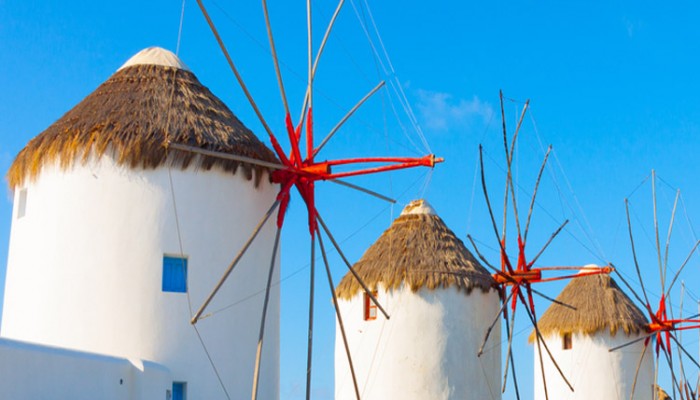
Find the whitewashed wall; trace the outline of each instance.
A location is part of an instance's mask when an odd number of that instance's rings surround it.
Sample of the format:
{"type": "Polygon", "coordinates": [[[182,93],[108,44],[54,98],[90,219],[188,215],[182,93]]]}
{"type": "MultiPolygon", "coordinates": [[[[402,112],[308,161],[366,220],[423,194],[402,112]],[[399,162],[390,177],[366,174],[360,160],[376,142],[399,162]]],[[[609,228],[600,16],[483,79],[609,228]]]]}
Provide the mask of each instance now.
{"type": "MultiPolygon", "coordinates": [[[[363,400],[395,399],[412,400],[473,399],[484,400],[501,398],[500,385],[501,358],[500,323],[494,328],[483,355],[476,357],[487,328],[499,309],[499,299],[494,291],[485,294],[476,288],[468,296],[454,288],[431,291],[422,289],[415,293],[404,287],[397,290],[379,290],[378,299],[392,317],[388,321],[379,313],[376,320],[364,321],[362,292],[349,301],[339,301],[363,400]]],[[[356,399],[339,327],[336,327],[335,374],[336,400],[356,399]]]]}
{"type": "Polygon", "coordinates": [[[105,400],[133,400],[166,399],[166,392],[172,388],[172,379],[168,370],[161,365],[137,360],[131,361],[124,359],[42,346],[0,338],[0,374],[2,378],[0,386],[0,399],[20,400],[55,399],[88,400],[98,399],[105,400]]]}
{"type": "MultiPolygon", "coordinates": [[[[188,282],[191,304],[186,294],[161,292],[163,254],[179,255],[180,247],[167,168],[144,171],[118,166],[106,156],[66,171],[47,165],[36,180],[27,184],[26,215],[17,219],[19,188],[15,189],[15,202],[9,252],[1,337],[121,357],[151,360],[168,367],[174,381],[187,381],[189,398],[216,399],[225,396],[193,328],[189,324],[190,316],[201,304],[275,198],[276,187],[264,181],[258,190],[239,173],[234,175],[217,171],[171,170],[183,249],[188,259],[188,282]]],[[[264,290],[276,226],[272,218],[210,307],[210,311],[226,309],[198,324],[203,339],[232,399],[249,399],[264,290]]],[[[261,399],[276,399],[279,395],[279,286],[274,286],[269,310],[262,372],[261,399]]],[[[274,281],[280,276],[278,263],[274,281]]]]}
{"type": "MultiPolygon", "coordinates": [[[[573,400],[596,399],[613,399],[630,400],[635,372],[643,350],[643,341],[609,353],[611,348],[627,343],[639,337],[638,335],[628,336],[622,333],[612,336],[607,332],[599,332],[591,336],[579,333],[572,334],[572,348],[566,351],[562,347],[562,337],[558,335],[551,335],[544,337],[558,365],[574,388],[573,394],[560,376],[543,347],[543,360],[549,399],[573,400]]],[[[652,386],[654,382],[653,369],[652,347],[648,347],[641,364],[633,400],[652,400],[652,386]]],[[[534,369],[535,389],[534,400],[544,400],[545,396],[538,349],[536,344],[532,344],[535,348],[534,369]]]]}

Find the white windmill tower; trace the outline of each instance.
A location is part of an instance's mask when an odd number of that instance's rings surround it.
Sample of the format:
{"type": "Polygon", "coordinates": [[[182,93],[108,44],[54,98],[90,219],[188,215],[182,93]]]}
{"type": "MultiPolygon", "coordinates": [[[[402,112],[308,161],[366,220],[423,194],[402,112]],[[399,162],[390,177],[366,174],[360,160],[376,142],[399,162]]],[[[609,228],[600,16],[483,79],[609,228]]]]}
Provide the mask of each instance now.
{"type": "MultiPolygon", "coordinates": [[[[32,141],[18,155],[9,172],[9,181],[14,193],[14,208],[8,261],[1,336],[5,338],[120,357],[154,361],[168,368],[173,380],[173,396],[186,391],[190,398],[208,399],[224,397],[224,389],[234,399],[249,397],[263,296],[257,296],[228,309],[225,317],[201,321],[197,331],[189,324],[193,306],[200,305],[278,192],[264,168],[234,161],[165,149],[168,142],[274,162],[276,157],[216,98],[174,54],[157,47],[140,51],[102,85],[32,141]],[[210,349],[208,359],[203,343],[210,349]]],[[[225,284],[209,310],[220,309],[265,287],[269,263],[276,229],[264,226],[234,272],[237,278],[225,284]]],[[[272,288],[261,375],[266,384],[261,389],[261,398],[276,399],[279,393],[279,288],[272,288]]]]}
{"type": "MultiPolygon", "coordinates": [[[[541,357],[544,364],[544,375],[537,347],[535,348],[534,375],[535,381],[534,400],[545,400],[545,389],[550,399],[574,400],[593,399],[619,399],[652,400],[654,383],[652,350],[647,350],[643,340],[635,341],[645,337],[648,323],[643,313],[621,289],[610,276],[601,274],[581,277],[571,280],[555,300],[561,304],[553,303],[538,321],[538,326],[555,360],[574,388],[573,393],[561,378],[549,356],[541,357]],[[546,380],[546,389],[543,383],[543,374],[546,380]]],[[[587,271],[585,267],[580,271],[587,271]]]]}
{"type": "Polygon", "coordinates": [[[335,375],[336,399],[355,399],[351,367],[347,361],[346,350],[340,336],[344,328],[360,392],[363,400],[380,399],[501,399],[500,378],[501,367],[500,325],[494,331],[493,345],[478,358],[477,353],[489,324],[499,309],[500,301],[492,278],[444,223],[426,201],[419,200],[411,203],[354,266],[355,271],[375,293],[380,303],[391,316],[388,320],[382,316],[351,274],[346,275],[337,287],[340,315],[336,331],[335,375]]]}

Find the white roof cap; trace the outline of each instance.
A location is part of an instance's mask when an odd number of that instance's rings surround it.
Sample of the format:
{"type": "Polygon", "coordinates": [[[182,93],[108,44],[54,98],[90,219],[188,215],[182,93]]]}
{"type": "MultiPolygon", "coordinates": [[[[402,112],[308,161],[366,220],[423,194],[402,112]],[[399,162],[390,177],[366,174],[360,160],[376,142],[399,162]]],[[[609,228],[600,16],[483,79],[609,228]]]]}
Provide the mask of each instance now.
{"type": "Polygon", "coordinates": [[[428,215],[437,215],[437,214],[430,204],[424,199],[415,200],[410,202],[402,211],[401,215],[423,214],[428,215]]]}
{"type": "Polygon", "coordinates": [[[590,264],[583,266],[578,272],[577,274],[587,273],[601,268],[601,267],[595,264],[590,264]]]}
{"type": "Polygon", "coordinates": [[[133,56],[123,65],[118,69],[120,70],[130,66],[139,65],[159,65],[168,67],[172,67],[188,71],[190,71],[188,67],[172,52],[159,47],[149,47],[139,52],[133,56]]]}

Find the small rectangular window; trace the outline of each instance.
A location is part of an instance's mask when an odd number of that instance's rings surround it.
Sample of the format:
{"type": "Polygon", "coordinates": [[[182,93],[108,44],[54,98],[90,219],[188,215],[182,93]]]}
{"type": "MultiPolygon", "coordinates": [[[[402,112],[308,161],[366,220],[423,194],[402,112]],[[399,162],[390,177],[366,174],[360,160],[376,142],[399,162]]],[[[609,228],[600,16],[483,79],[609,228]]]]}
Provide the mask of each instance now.
{"type": "MultiPolygon", "coordinates": [[[[364,320],[368,321],[369,320],[375,320],[377,317],[377,305],[373,301],[369,295],[366,291],[364,294],[364,320]]],[[[372,291],[372,295],[376,298],[377,294],[377,291],[372,291]]]]}
{"type": "Polygon", "coordinates": [[[18,196],[17,213],[17,217],[18,219],[24,217],[26,214],[27,191],[27,190],[28,189],[24,188],[19,190],[18,196]]]}
{"type": "Polygon", "coordinates": [[[163,256],[162,292],[174,292],[183,293],[187,292],[187,258],[183,257],[163,256]]]}
{"type": "Polygon", "coordinates": [[[172,400],[186,400],[186,390],[187,386],[186,382],[173,382],[172,391],[172,400]]]}
{"type": "Polygon", "coordinates": [[[566,350],[572,349],[572,334],[568,332],[563,334],[562,339],[562,347],[565,351],[566,350]]]}

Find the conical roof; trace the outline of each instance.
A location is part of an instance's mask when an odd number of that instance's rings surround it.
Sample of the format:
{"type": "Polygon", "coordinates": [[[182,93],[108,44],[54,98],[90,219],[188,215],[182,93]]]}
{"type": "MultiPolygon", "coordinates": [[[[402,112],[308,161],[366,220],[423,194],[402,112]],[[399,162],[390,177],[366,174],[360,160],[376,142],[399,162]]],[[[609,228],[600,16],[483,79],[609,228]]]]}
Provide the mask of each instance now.
{"type": "MultiPolygon", "coordinates": [[[[591,335],[597,332],[608,330],[612,336],[621,330],[628,335],[646,331],[647,320],[644,314],[622,290],[608,274],[599,274],[573,278],[555,300],[575,308],[575,310],[553,302],[537,322],[542,335],[568,333],[583,333],[591,335]]],[[[530,337],[530,341],[534,340],[534,332],[530,337]]]]}
{"type": "MultiPolygon", "coordinates": [[[[200,83],[193,73],[171,52],[158,48],[149,48],[137,54],[92,93],[31,141],[17,156],[8,173],[10,187],[21,185],[25,179],[37,176],[45,163],[58,161],[64,169],[76,162],[84,162],[93,154],[100,157],[108,152],[120,164],[135,168],[152,169],[165,164],[184,169],[191,165],[207,170],[215,165],[234,174],[241,163],[174,150],[167,152],[164,146],[167,141],[215,151],[236,154],[272,162],[277,161],[272,152],[244,126],[222,102],[200,83]]],[[[256,170],[256,185],[262,177],[262,168],[242,164],[246,178],[251,179],[256,170]]]]}
{"type": "MultiPolygon", "coordinates": [[[[411,288],[414,292],[422,288],[433,289],[454,286],[468,294],[474,287],[479,288],[485,292],[493,287],[494,281],[491,276],[466,248],[463,243],[445,224],[425,200],[418,200],[410,203],[393,223],[365,253],[353,268],[366,284],[371,288],[381,285],[385,288],[398,288],[402,283],[411,288]]],[[[337,288],[337,296],[349,300],[362,289],[353,275],[349,272],[341,281],[337,288]]]]}

